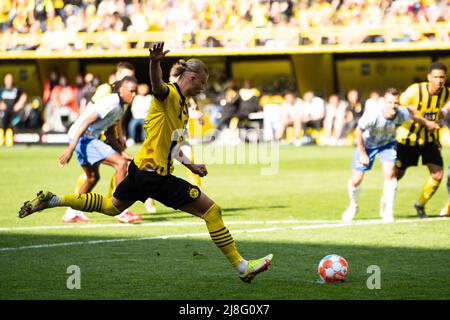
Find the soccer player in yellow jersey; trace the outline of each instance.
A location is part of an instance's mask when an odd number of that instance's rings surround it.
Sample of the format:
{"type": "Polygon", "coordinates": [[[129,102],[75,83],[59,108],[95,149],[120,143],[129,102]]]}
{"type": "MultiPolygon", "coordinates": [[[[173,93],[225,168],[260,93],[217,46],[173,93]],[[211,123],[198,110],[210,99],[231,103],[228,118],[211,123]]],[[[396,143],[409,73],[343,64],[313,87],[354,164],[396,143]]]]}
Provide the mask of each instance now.
{"type": "Polygon", "coordinates": [[[150,197],[170,207],[184,211],[203,219],[213,241],[222,252],[238,273],[241,280],[248,283],[260,272],[267,270],[273,258],[272,254],[256,260],[245,260],[240,254],[233,238],[223,221],[220,207],[197,187],[182,179],[172,175],[173,167],[172,163],[174,158],[178,160],[190,170],[202,177],[208,173],[205,165],[191,163],[183,153],[179,147],[188,118],[188,99],[203,91],[208,79],[208,69],[202,61],[197,59],[190,59],[185,62],[180,63],[179,78],[176,83],[164,83],[162,79],[161,61],[169,51],[164,51],[164,43],[156,43],[150,50],[150,65],[149,70],[153,96],[151,108],[144,124],[147,136],[139,152],[129,166],[127,176],[119,185],[111,198],[91,193],[59,196],[47,191],[42,191],[33,199],[24,203],[19,212],[19,217],[23,218],[35,212],[52,207],[69,206],[76,210],[95,211],[113,216],[132,205],[135,201],[144,201],[150,197]]]}
{"type": "MultiPolygon", "coordinates": [[[[419,157],[422,157],[422,164],[427,165],[430,175],[426,182],[420,195],[414,206],[419,218],[426,218],[425,205],[433,195],[437,189],[443,177],[443,161],[440,149],[439,136],[439,129],[429,130],[423,125],[411,120],[404,123],[397,131],[397,157],[396,168],[398,180],[402,178],[409,166],[417,166],[419,157]]],[[[400,104],[404,106],[412,106],[418,111],[418,115],[423,117],[428,120],[438,122],[442,108],[447,104],[450,99],[449,89],[445,86],[447,71],[446,66],[439,62],[433,62],[429,67],[427,77],[428,82],[417,83],[410,85],[400,97],[400,104]]]]}
{"type": "MultiPolygon", "coordinates": [[[[199,110],[197,101],[196,101],[195,97],[190,97],[188,104],[189,121],[202,121],[203,113],[199,110]]],[[[180,146],[182,151],[188,158],[192,162],[194,162],[194,155],[192,147],[189,141],[189,129],[184,130],[185,136],[180,146]]],[[[184,63],[184,59],[174,65],[173,65],[170,71],[169,75],[169,81],[173,83],[177,82],[181,71],[182,71],[182,67],[181,63],[184,63]]],[[[201,187],[201,177],[188,169],[188,181],[197,186],[197,187],[201,187]]]]}
{"type": "MultiPolygon", "coordinates": [[[[125,153],[121,152],[125,150],[126,144],[122,132],[122,128],[120,120],[107,130],[108,134],[102,134],[101,139],[103,141],[121,154],[125,154],[125,160],[129,161],[133,158],[125,153]]],[[[115,81],[119,81],[128,76],[134,76],[135,72],[134,66],[128,62],[119,62],[116,67],[116,71],[114,75],[115,81]]],[[[112,93],[113,83],[103,83],[97,87],[96,91],[87,105],[87,109],[102,98],[112,93]]],[[[89,220],[82,212],[68,208],[62,219],[63,222],[87,222],[89,220]]],[[[94,184],[98,181],[98,177],[91,177],[88,179],[84,171],[77,179],[75,191],[77,193],[83,193],[93,188],[89,187],[86,190],[86,185],[90,184],[88,180],[97,179],[94,184]]],[[[142,219],[140,215],[136,215],[127,209],[116,217],[121,223],[128,223],[138,221],[142,219]]],[[[108,195],[112,195],[116,186],[116,182],[115,175],[113,175],[110,182],[108,195]]]]}

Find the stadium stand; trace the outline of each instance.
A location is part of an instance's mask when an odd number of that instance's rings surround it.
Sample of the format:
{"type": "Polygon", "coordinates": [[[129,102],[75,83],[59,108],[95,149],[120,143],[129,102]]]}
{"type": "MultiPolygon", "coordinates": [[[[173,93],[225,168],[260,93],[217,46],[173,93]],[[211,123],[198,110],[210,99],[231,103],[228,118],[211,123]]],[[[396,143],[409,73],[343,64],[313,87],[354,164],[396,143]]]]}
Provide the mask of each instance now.
{"type": "MultiPolygon", "coordinates": [[[[34,129],[39,126],[46,134],[46,141],[65,142],[63,137],[50,135],[55,131],[64,132],[85,105],[99,81],[98,74],[81,66],[79,59],[139,58],[146,59],[151,43],[164,40],[174,57],[187,56],[220,57],[241,56],[252,57],[284,55],[285,65],[256,60],[266,67],[267,78],[260,75],[258,66],[245,65],[245,71],[234,69],[230,62],[223,63],[226,76],[211,74],[210,87],[198,102],[212,126],[244,128],[263,128],[269,123],[261,140],[277,139],[284,104],[282,96],[293,91],[300,107],[305,104],[302,98],[309,90],[326,105],[322,107],[320,125],[311,126],[311,119],[300,121],[301,132],[283,123],[283,140],[294,143],[298,140],[323,144],[352,144],[351,134],[357,119],[364,109],[364,98],[368,98],[371,91],[382,89],[381,83],[386,75],[392,79],[392,73],[402,72],[410,62],[405,58],[394,68],[398,61],[387,61],[380,64],[376,61],[335,59],[336,54],[403,52],[444,52],[450,51],[450,2],[443,0],[231,0],[171,0],[1,0],[0,5],[0,61],[17,60],[36,62],[34,66],[27,66],[25,74],[39,73],[43,90],[42,99],[33,91],[28,96],[34,99],[24,116],[33,115],[33,121],[21,120],[20,129],[34,129]],[[254,81],[259,94],[258,104],[243,117],[238,102],[235,110],[224,118],[224,95],[227,81],[234,81],[239,92],[246,81],[254,81]],[[62,72],[67,68],[69,86],[64,90],[66,99],[71,99],[70,106],[60,101],[57,83],[62,75],[48,72],[56,63],[62,72]],[[361,77],[369,75],[374,81],[355,87],[360,78],[354,76],[356,72],[361,77]],[[358,107],[347,95],[351,92],[359,94],[358,107]],[[41,119],[36,119],[37,109],[43,113],[41,119]],[[282,68],[290,68],[290,72],[282,73],[282,68]],[[58,62],[45,63],[51,59],[58,62]]],[[[423,75],[420,65],[428,64],[428,60],[415,61],[415,72],[405,75],[405,81],[389,84],[401,88],[417,74],[423,75]]],[[[36,89],[28,84],[28,89],[36,89]]]]}
{"type": "Polygon", "coordinates": [[[188,1],[112,0],[95,1],[91,0],[54,1],[48,0],[4,0],[1,5],[0,30],[0,51],[34,51],[45,53],[56,51],[65,53],[76,52],[116,50],[146,50],[152,42],[168,39],[167,45],[174,49],[217,48],[243,49],[266,48],[289,50],[324,48],[332,46],[332,50],[344,50],[350,46],[380,50],[380,43],[394,48],[403,42],[414,43],[418,49],[431,43],[434,47],[445,44],[450,38],[450,5],[444,0],[427,1],[405,0],[364,1],[356,0],[320,0],[316,1],[292,0],[215,1],[211,0],[188,1]]]}

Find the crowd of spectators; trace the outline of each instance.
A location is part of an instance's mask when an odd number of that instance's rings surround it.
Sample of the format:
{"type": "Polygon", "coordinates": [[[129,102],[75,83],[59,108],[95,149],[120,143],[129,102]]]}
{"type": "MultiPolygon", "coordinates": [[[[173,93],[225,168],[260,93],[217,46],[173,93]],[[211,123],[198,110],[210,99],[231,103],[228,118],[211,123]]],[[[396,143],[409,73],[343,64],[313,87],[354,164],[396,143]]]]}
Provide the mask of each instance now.
{"type": "MultiPolygon", "coordinates": [[[[68,79],[65,74],[56,69],[49,73],[47,79],[43,84],[43,91],[41,95],[35,96],[30,96],[14,84],[14,76],[8,72],[4,77],[4,85],[0,87],[0,145],[5,144],[6,131],[12,140],[12,131],[51,133],[67,133],[69,128],[86,108],[100,83],[99,78],[92,73],[78,74],[75,79],[68,79]]],[[[126,110],[123,126],[124,132],[129,137],[129,143],[141,142],[145,139],[144,120],[149,110],[151,102],[151,96],[149,86],[142,82],[138,87],[137,94],[131,105],[126,110]]],[[[110,84],[115,81],[115,75],[111,74],[108,79],[110,84]]]]}
{"type": "MultiPolygon", "coordinates": [[[[212,125],[218,138],[224,133],[231,131],[247,131],[251,129],[258,129],[258,139],[266,141],[281,141],[298,145],[309,143],[330,144],[335,145],[349,142],[348,138],[365,109],[378,107],[381,100],[379,91],[371,92],[367,100],[363,100],[360,93],[354,89],[338,94],[332,94],[327,97],[312,91],[305,92],[301,95],[296,93],[295,87],[292,83],[280,81],[277,85],[255,86],[248,79],[238,86],[234,80],[223,77],[214,77],[205,93],[197,98],[200,109],[212,125]]],[[[71,86],[65,74],[54,70],[49,73],[48,78],[43,85],[42,96],[28,97],[26,93],[15,86],[12,74],[8,73],[4,78],[4,87],[0,87],[0,116],[3,132],[10,127],[16,130],[33,130],[45,133],[66,133],[71,125],[85,109],[100,82],[93,73],[78,74],[71,86]]],[[[128,138],[128,145],[143,141],[145,137],[143,123],[151,105],[151,95],[149,86],[142,82],[138,87],[138,92],[133,102],[127,110],[127,117],[123,124],[123,131],[128,138]]]]}
{"type": "Polygon", "coordinates": [[[297,94],[295,90],[289,89],[277,92],[264,92],[252,87],[252,106],[250,110],[247,103],[244,99],[249,96],[248,92],[248,82],[240,89],[236,88],[233,81],[229,81],[223,95],[218,97],[215,102],[207,106],[207,111],[215,108],[216,112],[208,112],[212,122],[219,131],[219,138],[222,131],[240,129],[257,129],[259,133],[259,139],[266,141],[277,141],[299,145],[314,143],[332,145],[353,144],[352,134],[364,111],[371,108],[377,108],[381,106],[382,100],[380,92],[376,90],[372,91],[367,100],[363,99],[361,94],[355,89],[351,89],[347,92],[331,94],[327,97],[323,97],[310,90],[301,95],[297,94]]]}
{"type": "MultiPolygon", "coordinates": [[[[347,27],[352,31],[342,35],[342,32],[319,39],[320,43],[340,43],[381,42],[385,41],[383,34],[364,34],[365,28],[386,28],[390,30],[400,30],[399,36],[392,41],[418,41],[425,36],[410,29],[411,25],[433,26],[438,22],[446,22],[450,20],[450,3],[444,0],[254,0],[50,0],[1,0],[0,5],[0,33],[9,34],[44,34],[41,43],[29,36],[25,42],[15,43],[13,36],[4,46],[3,50],[67,50],[90,49],[76,36],[81,32],[93,33],[100,32],[108,34],[101,48],[122,48],[127,43],[116,33],[124,31],[133,34],[148,31],[158,31],[173,32],[173,39],[168,39],[171,47],[248,46],[253,39],[251,30],[294,28],[304,30],[337,26],[347,27]],[[224,35],[219,37],[211,36],[202,37],[198,35],[198,30],[225,30],[224,35]]],[[[257,40],[258,45],[270,45],[283,39],[272,39],[269,35],[257,40]]],[[[309,44],[311,40],[298,35],[294,39],[296,45],[309,44]]],[[[433,40],[433,35],[429,35],[426,39],[433,40]]],[[[448,38],[448,31],[444,36],[448,38]]]]}
{"type": "Polygon", "coordinates": [[[14,84],[14,77],[12,73],[8,73],[4,75],[3,84],[0,88],[0,145],[5,144],[11,146],[13,143],[13,133],[12,128],[20,122],[18,115],[24,109],[27,98],[27,94],[14,84]]]}

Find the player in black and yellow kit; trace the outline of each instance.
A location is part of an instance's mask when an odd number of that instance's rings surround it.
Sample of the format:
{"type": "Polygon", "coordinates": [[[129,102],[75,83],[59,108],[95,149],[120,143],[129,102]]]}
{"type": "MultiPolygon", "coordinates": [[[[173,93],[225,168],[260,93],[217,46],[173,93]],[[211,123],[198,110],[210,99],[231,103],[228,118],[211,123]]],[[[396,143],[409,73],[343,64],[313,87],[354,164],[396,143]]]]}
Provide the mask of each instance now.
{"type": "Polygon", "coordinates": [[[48,191],[38,193],[37,197],[25,203],[19,211],[19,217],[22,218],[40,210],[60,206],[69,206],[76,210],[95,211],[114,216],[137,201],[144,201],[150,197],[170,207],[184,211],[203,219],[213,241],[239,273],[239,277],[245,282],[251,282],[255,275],[267,269],[273,257],[272,253],[257,260],[244,260],[238,251],[234,240],[222,219],[221,208],[203,192],[197,187],[182,179],[172,175],[174,157],[190,170],[202,177],[208,173],[205,165],[191,163],[179,147],[188,118],[188,99],[204,90],[208,77],[208,69],[202,61],[197,59],[190,59],[185,62],[181,62],[177,68],[178,79],[176,83],[164,83],[162,79],[162,73],[160,62],[169,51],[164,51],[164,43],[155,43],[150,51],[150,65],[149,69],[153,95],[152,104],[144,125],[147,136],[139,152],[129,166],[127,176],[118,186],[112,198],[108,198],[93,193],[58,196],[48,191]]]}
{"type": "MultiPolygon", "coordinates": [[[[189,112],[188,126],[192,125],[194,133],[197,125],[201,125],[203,119],[203,113],[199,109],[199,107],[195,97],[190,97],[188,101],[188,114],[189,112]]],[[[185,135],[182,142],[180,147],[183,153],[188,157],[189,161],[194,162],[194,153],[192,147],[190,143],[190,137],[191,133],[188,127],[188,129],[184,130],[185,135]]],[[[176,63],[171,69],[169,75],[169,81],[173,83],[177,82],[179,77],[179,73],[180,63],[176,63]]],[[[188,181],[198,187],[201,187],[201,177],[188,169],[187,170],[188,181]]],[[[184,59],[180,62],[183,63],[184,59]]]]}
{"type": "MultiPolygon", "coordinates": [[[[411,166],[417,166],[419,158],[422,157],[422,164],[427,165],[430,173],[430,176],[426,182],[420,195],[414,206],[419,217],[423,218],[427,217],[425,210],[425,205],[433,195],[438,188],[443,176],[443,161],[440,149],[439,136],[439,130],[427,130],[425,126],[411,120],[406,122],[398,129],[397,136],[397,157],[396,168],[398,180],[402,178],[407,168],[411,166]]],[[[445,85],[447,69],[444,64],[438,62],[434,62],[429,66],[427,78],[428,82],[416,83],[411,85],[400,97],[400,104],[404,106],[412,106],[418,111],[418,115],[423,117],[429,120],[438,122],[442,108],[446,105],[450,98],[449,90],[445,85]]]]}

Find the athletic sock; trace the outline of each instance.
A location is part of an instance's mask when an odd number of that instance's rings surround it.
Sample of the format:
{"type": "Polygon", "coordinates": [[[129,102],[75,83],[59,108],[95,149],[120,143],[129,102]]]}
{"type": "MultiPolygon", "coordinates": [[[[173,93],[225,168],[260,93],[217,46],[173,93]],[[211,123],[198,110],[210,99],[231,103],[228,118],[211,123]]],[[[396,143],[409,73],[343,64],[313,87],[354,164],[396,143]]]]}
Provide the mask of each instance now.
{"type": "Polygon", "coordinates": [[[202,218],[205,220],[207,228],[210,234],[211,238],[216,245],[222,252],[231,264],[237,269],[242,268],[242,263],[244,259],[241,256],[238,251],[234,240],[229,231],[224,224],[221,214],[221,209],[218,205],[214,203],[207,211],[202,218]]]}
{"type": "Polygon", "coordinates": [[[248,261],[244,259],[245,260],[243,260],[235,267],[237,271],[241,273],[245,272],[246,268],[247,270],[248,261]]]}
{"type": "Polygon", "coordinates": [[[0,145],[1,147],[4,143],[5,139],[4,133],[4,129],[2,128],[0,128],[0,145]]]}
{"type": "Polygon", "coordinates": [[[4,142],[7,147],[12,147],[14,144],[14,139],[13,130],[11,128],[7,128],[5,132],[5,142],[4,142]]]}
{"type": "Polygon", "coordinates": [[[116,178],[114,174],[111,178],[110,183],[108,188],[107,197],[111,198],[113,195],[116,188],[116,178]]]}
{"type": "Polygon", "coordinates": [[[447,190],[449,198],[449,202],[450,200],[450,174],[447,179],[447,190]]]}
{"type": "Polygon", "coordinates": [[[431,177],[429,177],[425,184],[417,202],[418,205],[423,207],[433,195],[439,187],[440,181],[435,180],[431,177]]]}
{"type": "Polygon", "coordinates": [[[384,201],[384,212],[390,215],[391,217],[393,214],[394,209],[394,205],[397,189],[397,179],[385,179],[384,184],[384,191],[383,195],[384,201]]]}
{"type": "Polygon", "coordinates": [[[355,206],[359,205],[358,204],[358,201],[361,190],[361,186],[354,187],[351,180],[349,180],[348,183],[348,194],[350,201],[350,205],[355,206]]]}
{"type": "MultiPolygon", "coordinates": [[[[121,212],[112,204],[111,198],[107,198],[95,193],[87,193],[85,194],[76,194],[66,195],[58,198],[58,204],[55,206],[68,206],[73,209],[85,212],[91,212],[95,211],[101,213],[111,216],[115,216],[121,212]]],[[[50,201],[50,206],[52,206],[51,203],[50,201]]]]}
{"type": "Polygon", "coordinates": [[[85,173],[84,172],[77,178],[75,190],[74,192],[77,193],[79,193],[79,191],[84,183],[86,182],[87,178],[85,173]]]}

